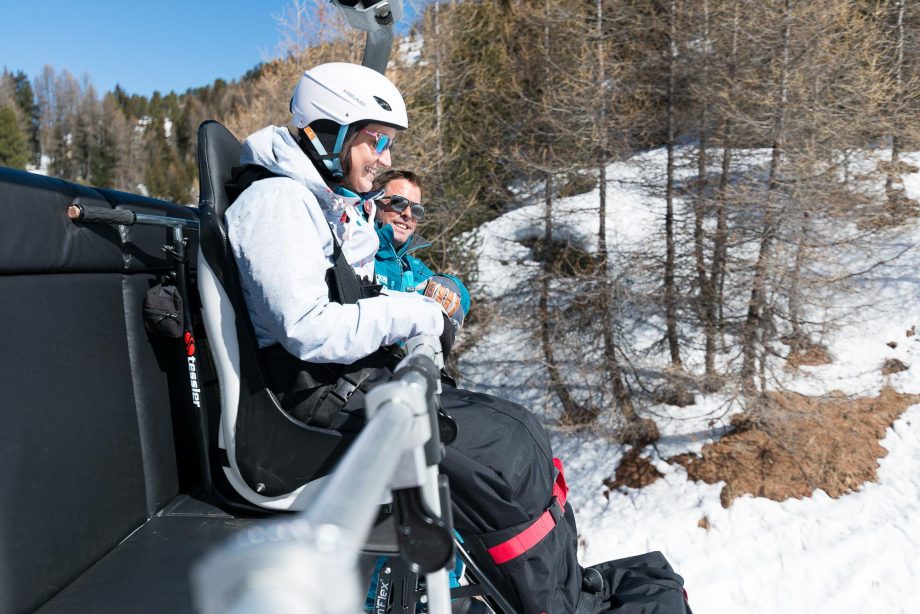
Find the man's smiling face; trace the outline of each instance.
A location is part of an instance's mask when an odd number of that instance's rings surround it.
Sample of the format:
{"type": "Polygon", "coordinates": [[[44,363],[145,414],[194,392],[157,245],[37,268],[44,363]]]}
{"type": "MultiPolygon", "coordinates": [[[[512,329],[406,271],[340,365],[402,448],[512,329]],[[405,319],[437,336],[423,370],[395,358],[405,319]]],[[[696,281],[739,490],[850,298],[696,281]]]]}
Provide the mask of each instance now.
{"type": "MultiPolygon", "coordinates": [[[[376,218],[383,223],[391,225],[394,230],[394,240],[397,246],[404,244],[416,230],[417,222],[412,216],[411,207],[406,207],[401,213],[397,213],[384,206],[377,206],[376,218]]],[[[385,196],[397,195],[402,196],[415,203],[421,202],[421,192],[418,186],[404,179],[395,179],[386,185],[385,196]]]]}

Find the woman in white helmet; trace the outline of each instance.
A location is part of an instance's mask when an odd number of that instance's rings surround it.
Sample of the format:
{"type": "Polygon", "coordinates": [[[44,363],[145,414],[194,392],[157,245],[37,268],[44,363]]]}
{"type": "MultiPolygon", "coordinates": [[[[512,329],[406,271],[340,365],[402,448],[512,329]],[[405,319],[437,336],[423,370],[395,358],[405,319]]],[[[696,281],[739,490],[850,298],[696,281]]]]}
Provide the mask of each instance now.
{"type": "Polygon", "coordinates": [[[332,265],[336,243],[359,277],[373,279],[374,256],[379,244],[374,229],[358,211],[363,201],[359,194],[370,189],[375,173],[390,166],[390,151],[397,131],[408,127],[405,105],[396,87],[384,76],[363,66],[331,62],[304,72],[291,101],[294,128],[270,126],[250,135],[243,144],[242,164],[266,170],[269,177],[256,181],[243,191],[226,214],[228,236],[238,264],[244,294],[260,347],[279,346],[299,360],[318,363],[350,364],[375,352],[379,348],[421,334],[441,335],[445,324],[436,303],[398,292],[346,305],[331,300],[325,274],[332,265]]]}

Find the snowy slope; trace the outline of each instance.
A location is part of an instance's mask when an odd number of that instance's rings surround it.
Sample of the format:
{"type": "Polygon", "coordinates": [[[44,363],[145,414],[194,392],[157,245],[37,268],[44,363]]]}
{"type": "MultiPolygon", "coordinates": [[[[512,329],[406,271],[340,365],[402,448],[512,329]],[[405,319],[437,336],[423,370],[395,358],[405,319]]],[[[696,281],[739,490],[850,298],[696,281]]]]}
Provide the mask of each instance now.
{"type": "Polygon", "coordinates": [[[819,490],[809,499],[778,502],[746,496],[723,509],[718,498],[722,484],[709,485],[687,481],[685,471],[660,461],[656,466],[666,476],[649,487],[624,494],[611,492],[609,502],[601,493],[600,483],[612,474],[621,451],[602,440],[580,437],[555,437],[556,453],[566,459],[569,481],[584,546],[581,562],[589,564],[651,550],[661,550],[684,577],[694,611],[717,613],[750,612],[844,612],[877,613],[916,612],[920,597],[920,405],[915,405],[898,420],[881,443],[890,453],[880,461],[879,482],[867,484],[858,492],[833,500],[819,490]],[[711,528],[699,528],[698,521],[705,516],[711,528]]]}
{"type": "MultiPolygon", "coordinates": [[[[723,510],[719,497],[722,486],[688,481],[685,470],[660,460],[682,452],[697,451],[722,433],[727,423],[726,399],[713,394],[684,409],[662,406],[644,408],[657,421],[662,437],[651,457],[665,477],[644,489],[604,494],[603,480],[612,476],[624,450],[597,434],[552,432],[555,452],[564,459],[581,536],[584,565],[660,549],[684,577],[695,612],[920,612],[920,404],[908,409],[881,442],[890,453],[880,460],[879,480],[836,500],[817,490],[809,499],[778,502],[746,495],[723,510]],[[705,516],[709,530],[697,525],[705,516]]],[[[874,395],[887,382],[900,392],[920,392],[920,335],[905,338],[905,331],[920,323],[920,223],[902,232],[890,247],[891,254],[906,250],[902,257],[861,279],[851,295],[838,297],[830,307],[845,325],[825,338],[834,363],[806,368],[783,384],[809,395],[834,390],[863,395],[874,395]],[[908,371],[883,377],[878,368],[886,358],[897,358],[911,366],[908,371]],[[885,344],[896,340],[896,349],[885,344]]],[[[461,361],[464,385],[519,400],[544,416],[553,416],[536,342],[520,329],[522,319],[513,314],[498,319],[461,361]]],[[[663,199],[643,188],[664,176],[664,151],[654,150],[608,167],[608,241],[613,249],[638,249],[662,242],[663,199]]],[[[473,295],[495,297],[511,294],[538,270],[519,240],[542,236],[542,206],[536,204],[513,211],[480,228],[480,276],[473,295]]],[[[588,250],[596,248],[596,191],[558,201],[560,233],[588,250]]],[[[909,197],[920,198],[920,175],[907,175],[903,180],[909,197]]],[[[650,345],[660,333],[654,327],[637,332],[636,343],[650,345]]],[[[699,356],[690,355],[686,362],[699,365],[699,356]]]]}

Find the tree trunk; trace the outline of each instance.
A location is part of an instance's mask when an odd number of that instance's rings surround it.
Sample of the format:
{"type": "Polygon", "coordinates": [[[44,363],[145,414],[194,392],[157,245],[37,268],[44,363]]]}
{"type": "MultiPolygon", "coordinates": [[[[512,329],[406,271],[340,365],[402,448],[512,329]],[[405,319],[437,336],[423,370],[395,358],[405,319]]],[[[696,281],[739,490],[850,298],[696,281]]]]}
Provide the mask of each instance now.
{"type": "Polygon", "coordinates": [[[669,9],[669,38],[667,100],[667,163],[665,228],[666,234],[666,258],[664,276],[664,295],[666,323],[666,334],[672,367],[681,368],[681,361],[677,325],[677,293],[675,285],[675,265],[674,210],[673,198],[674,194],[674,114],[675,78],[677,54],[676,39],[676,0],[670,0],[669,9]]]}
{"type": "Polygon", "coordinates": [[[761,332],[768,324],[764,321],[766,282],[774,239],[777,231],[775,214],[773,208],[776,203],[775,193],[778,187],[780,169],[784,152],[786,116],[788,103],[787,78],[789,59],[791,9],[791,0],[786,0],[784,6],[780,75],[768,185],[767,201],[764,211],[761,239],[751,287],[751,293],[742,334],[742,367],[741,371],[742,385],[746,393],[755,393],[754,381],[758,339],[762,339],[761,332]]]}
{"type": "Polygon", "coordinates": [[[443,115],[442,69],[441,50],[440,23],[440,2],[435,2],[433,8],[434,33],[435,37],[434,43],[435,59],[434,81],[435,95],[435,131],[437,143],[438,160],[440,164],[444,159],[443,126],[442,127],[443,115]]]}
{"type": "Polygon", "coordinates": [[[727,201],[732,159],[733,123],[731,119],[726,119],[723,124],[722,132],[723,148],[720,176],[716,201],[716,229],[714,234],[711,270],[709,280],[711,300],[706,305],[705,369],[708,378],[710,373],[716,374],[714,362],[717,337],[724,337],[724,284],[726,272],[727,244],[727,201]]]}
{"type": "MultiPolygon", "coordinates": [[[[708,284],[709,299],[705,307],[705,349],[704,358],[707,388],[712,390],[718,387],[715,369],[715,357],[717,340],[721,339],[724,350],[724,285],[726,270],[727,246],[727,203],[733,150],[734,124],[731,115],[727,112],[722,120],[719,132],[722,144],[722,155],[719,181],[716,190],[716,227],[713,239],[713,247],[708,284]]],[[[729,98],[734,99],[736,92],[736,83],[739,23],[740,19],[740,8],[737,0],[734,5],[730,51],[728,61],[729,98]]]]}
{"type": "Polygon", "coordinates": [[[609,87],[607,82],[603,19],[603,0],[595,0],[596,10],[597,59],[599,90],[598,114],[596,123],[597,135],[597,167],[599,204],[598,254],[599,258],[601,303],[605,369],[606,377],[610,383],[615,404],[624,420],[627,424],[636,423],[639,419],[635,411],[629,390],[626,385],[622,367],[617,356],[619,349],[617,344],[615,327],[616,321],[614,305],[614,287],[610,278],[609,255],[606,237],[607,203],[606,193],[607,185],[606,166],[608,162],[609,151],[607,139],[607,121],[606,106],[609,101],[609,87]]]}
{"type": "Polygon", "coordinates": [[[553,336],[549,304],[549,289],[552,273],[553,231],[552,208],[553,203],[551,174],[547,172],[545,202],[543,270],[541,275],[538,311],[542,351],[550,380],[550,389],[559,399],[562,405],[562,421],[569,423],[579,423],[585,420],[571,396],[560,374],[555,358],[553,336]]]}
{"type": "MultiPolygon", "coordinates": [[[[904,62],[904,46],[905,42],[904,25],[905,0],[895,0],[896,15],[895,20],[896,35],[894,75],[895,79],[897,104],[901,102],[902,97],[904,62]]],[[[885,188],[889,201],[893,201],[897,198],[893,190],[895,185],[899,181],[898,169],[900,146],[900,139],[896,127],[891,134],[891,149],[890,166],[886,178],[885,188]]]]}
{"type": "MultiPolygon", "coordinates": [[[[716,377],[714,362],[716,317],[715,294],[710,278],[716,272],[712,269],[707,276],[705,260],[705,236],[703,224],[707,206],[707,173],[708,161],[707,157],[708,123],[709,58],[707,53],[703,60],[700,88],[701,95],[699,121],[700,125],[700,138],[697,165],[697,194],[694,225],[694,247],[699,293],[699,312],[704,325],[705,335],[705,379],[707,388],[713,387],[716,377]]],[[[703,45],[709,45],[709,0],[703,0],[703,45]]]]}
{"type": "Polygon", "coordinates": [[[799,228],[796,250],[795,262],[789,287],[789,294],[788,303],[791,331],[790,354],[798,353],[804,339],[800,321],[801,313],[801,277],[804,264],[806,238],[808,234],[808,213],[805,212],[799,228]]]}
{"type": "MultiPolygon", "coordinates": [[[[705,96],[709,89],[708,76],[708,57],[703,57],[700,81],[700,90],[703,94],[700,100],[699,115],[699,146],[697,160],[697,189],[694,224],[694,251],[701,305],[704,312],[707,299],[712,298],[707,296],[707,274],[704,257],[704,246],[705,238],[703,224],[706,208],[707,164],[707,144],[708,100],[705,96]]],[[[704,46],[708,44],[709,39],[708,6],[708,0],[703,0],[703,28],[702,37],[704,46]]]]}

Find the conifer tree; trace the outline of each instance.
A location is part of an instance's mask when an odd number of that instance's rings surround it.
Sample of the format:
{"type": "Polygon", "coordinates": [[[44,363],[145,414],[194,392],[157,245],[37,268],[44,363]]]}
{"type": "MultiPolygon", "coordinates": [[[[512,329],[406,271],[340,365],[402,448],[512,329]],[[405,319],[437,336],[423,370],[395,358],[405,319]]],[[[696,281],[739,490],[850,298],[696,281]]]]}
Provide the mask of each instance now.
{"type": "Polygon", "coordinates": [[[39,111],[30,82],[26,74],[21,70],[6,75],[14,99],[18,107],[24,130],[28,136],[30,154],[33,158],[37,156],[38,150],[38,115],[39,111]]]}
{"type": "Polygon", "coordinates": [[[30,155],[27,138],[22,129],[18,113],[12,106],[2,106],[0,110],[0,165],[23,169],[29,161],[30,155]]]}

